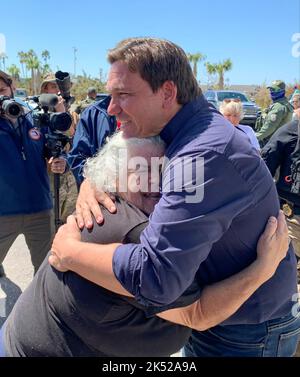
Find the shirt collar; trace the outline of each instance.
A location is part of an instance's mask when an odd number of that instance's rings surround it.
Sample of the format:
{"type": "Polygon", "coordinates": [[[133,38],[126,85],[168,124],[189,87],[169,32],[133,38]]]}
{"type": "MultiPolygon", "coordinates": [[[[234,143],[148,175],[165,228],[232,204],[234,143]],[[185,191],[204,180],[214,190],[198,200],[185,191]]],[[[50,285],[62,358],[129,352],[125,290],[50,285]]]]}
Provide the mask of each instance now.
{"type": "Polygon", "coordinates": [[[160,134],[161,137],[168,146],[172,141],[178,134],[183,129],[188,126],[188,121],[192,116],[198,112],[202,112],[203,110],[208,108],[208,103],[202,94],[194,100],[182,106],[182,107],[176,114],[167,124],[163,129],[160,134]]]}

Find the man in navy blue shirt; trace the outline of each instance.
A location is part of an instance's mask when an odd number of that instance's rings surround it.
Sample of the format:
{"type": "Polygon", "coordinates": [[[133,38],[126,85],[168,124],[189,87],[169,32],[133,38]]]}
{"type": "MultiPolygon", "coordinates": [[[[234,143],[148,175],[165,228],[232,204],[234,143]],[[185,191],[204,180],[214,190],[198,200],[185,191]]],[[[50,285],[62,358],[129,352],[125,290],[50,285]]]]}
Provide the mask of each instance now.
{"type": "MultiPolygon", "coordinates": [[[[69,269],[110,290],[125,295],[133,295],[138,302],[148,307],[148,315],[158,314],[161,306],[173,302],[191,283],[196,276],[201,287],[231,276],[249,265],[256,257],[256,244],[269,216],[278,214],[279,206],[276,190],[271,176],[263,161],[251,147],[245,135],[237,130],[212,106],[203,97],[185,54],[181,48],[168,41],[150,38],[132,38],[121,42],[109,52],[108,58],[111,65],[107,86],[112,98],[108,110],[110,114],[116,116],[126,137],[145,137],[159,134],[167,145],[166,154],[167,160],[162,176],[162,196],[150,218],[149,224],[140,236],[140,244],[119,245],[97,245],[87,251],[79,239],[78,230],[66,225],[56,237],[52,246],[53,254],[49,259],[52,265],[62,271],[69,269]]],[[[191,356],[292,356],[296,349],[300,327],[300,318],[294,313],[297,290],[296,277],[296,259],[291,247],[286,258],[281,262],[275,275],[264,284],[229,318],[221,324],[204,332],[194,332],[184,352],[191,356]]],[[[97,204],[88,197],[92,190],[88,181],[83,183],[77,207],[78,225],[82,226],[91,220],[89,212],[90,207],[96,219],[100,217],[97,204]]]]}

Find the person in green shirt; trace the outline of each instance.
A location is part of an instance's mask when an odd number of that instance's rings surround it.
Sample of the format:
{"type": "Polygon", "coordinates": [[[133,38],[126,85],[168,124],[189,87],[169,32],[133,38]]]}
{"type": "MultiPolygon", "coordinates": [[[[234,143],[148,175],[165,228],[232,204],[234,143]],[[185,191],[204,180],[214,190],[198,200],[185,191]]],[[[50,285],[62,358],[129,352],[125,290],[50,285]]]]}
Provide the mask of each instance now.
{"type": "Polygon", "coordinates": [[[79,103],[75,110],[76,113],[79,114],[89,106],[96,101],[97,91],[95,87],[89,87],[87,91],[87,97],[79,103]]]}
{"type": "Polygon", "coordinates": [[[285,90],[286,86],[284,82],[280,80],[275,80],[268,88],[270,91],[270,95],[272,99],[272,103],[268,108],[263,111],[261,115],[257,120],[255,128],[257,132],[256,131],[256,136],[260,143],[262,148],[267,142],[276,130],[288,122],[292,119],[293,112],[293,108],[285,96],[285,90]]]}

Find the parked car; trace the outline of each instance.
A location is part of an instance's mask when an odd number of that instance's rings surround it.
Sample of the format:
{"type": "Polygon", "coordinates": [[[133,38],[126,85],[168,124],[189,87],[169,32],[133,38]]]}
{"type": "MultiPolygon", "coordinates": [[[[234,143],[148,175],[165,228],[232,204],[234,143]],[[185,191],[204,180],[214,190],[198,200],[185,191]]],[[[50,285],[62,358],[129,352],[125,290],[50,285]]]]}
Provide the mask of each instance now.
{"type": "Polygon", "coordinates": [[[204,93],[205,98],[211,103],[218,109],[221,102],[225,99],[234,99],[239,98],[241,101],[243,106],[244,116],[240,123],[249,125],[254,127],[257,118],[261,111],[260,107],[253,102],[248,99],[245,93],[237,91],[227,90],[209,90],[204,93]]]}
{"type": "Polygon", "coordinates": [[[18,98],[24,101],[27,98],[28,94],[26,89],[20,88],[16,88],[18,89],[15,89],[14,93],[14,97],[17,98],[18,98]]]}

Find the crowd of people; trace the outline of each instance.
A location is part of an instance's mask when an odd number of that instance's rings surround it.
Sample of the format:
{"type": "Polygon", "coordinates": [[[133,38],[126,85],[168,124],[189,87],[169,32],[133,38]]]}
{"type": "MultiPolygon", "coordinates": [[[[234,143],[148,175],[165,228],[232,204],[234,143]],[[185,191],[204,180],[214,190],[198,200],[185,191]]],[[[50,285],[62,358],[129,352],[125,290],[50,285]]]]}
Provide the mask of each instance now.
{"type": "MultiPolygon", "coordinates": [[[[86,98],[72,113],[60,93],[54,75],[47,76],[41,86],[41,93],[55,94],[58,99],[53,112],[71,112],[73,121],[69,136],[73,139],[55,159],[47,143],[47,130],[36,127],[31,111],[24,111],[16,118],[0,113],[1,170],[1,193],[7,200],[0,205],[0,264],[18,234],[23,233],[31,253],[35,276],[26,290],[22,293],[0,331],[0,356],[168,356],[182,348],[183,356],[287,357],[295,355],[300,332],[300,318],[297,308],[297,260],[300,256],[299,208],[300,204],[300,144],[298,134],[300,94],[296,89],[290,103],[286,97],[284,81],[276,80],[269,87],[272,104],[258,119],[255,129],[241,124],[244,109],[240,100],[225,98],[218,110],[204,98],[184,51],[172,42],[153,38],[128,38],[107,53],[111,67],[107,83],[108,97],[97,102],[95,88],[89,88],[86,98]],[[54,235],[50,180],[52,173],[61,175],[60,216],[64,223],[54,235]]],[[[13,82],[6,73],[0,71],[0,94],[13,98],[13,82]]]]}

